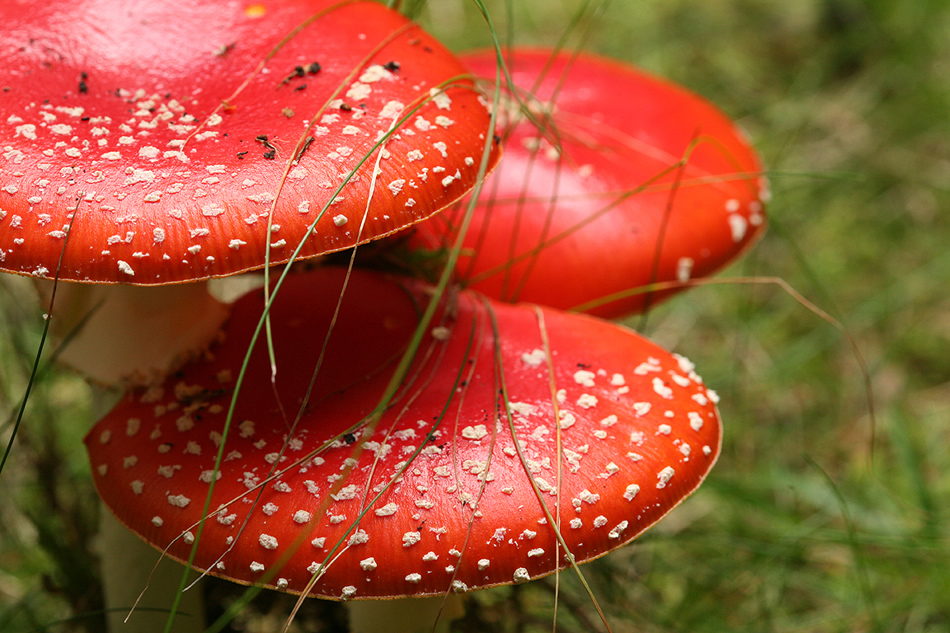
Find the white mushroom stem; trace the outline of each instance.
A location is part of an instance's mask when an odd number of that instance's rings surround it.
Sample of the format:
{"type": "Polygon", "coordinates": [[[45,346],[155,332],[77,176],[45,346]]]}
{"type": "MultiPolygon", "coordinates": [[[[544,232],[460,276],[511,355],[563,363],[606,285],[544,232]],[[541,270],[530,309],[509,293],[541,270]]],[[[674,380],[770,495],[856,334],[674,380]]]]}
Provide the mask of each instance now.
{"type": "Polygon", "coordinates": [[[351,633],[389,633],[397,630],[401,633],[448,633],[452,622],[464,614],[463,595],[451,594],[443,600],[442,596],[426,598],[384,600],[360,600],[346,603],[350,618],[351,633]]]}
{"type": "MultiPolygon", "coordinates": [[[[108,630],[112,632],[161,633],[165,631],[168,613],[178,591],[184,570],[182,565],[166,558],[157,565],[158,553],[118,521],[103,503],[100,512],[99,548],[104,597],[109,612],[107,616],[108,630]],[[131,615],[129,610],[139,601],[131,615]]],[[[182,594],[172,630],[178,633],[196,633],[205,630],[203,597],[200,585],[182,594]]]]}
{"type": "MultiPolygon", "coordinates": [[[[198,283],[148,287],[121,285],[81,284],[61,282],[57,288],[52,327],[56,338],[72,337],[60,355],[60,360],[97,382],[104,385],[145,384],[161,377],[184,361],[207,348],[227,317],[228,307],[209,293],[207,283],[198,283]]],[[[52,282],[41,281],[36,284],[47,306],[53,286],[52,282]]]]}

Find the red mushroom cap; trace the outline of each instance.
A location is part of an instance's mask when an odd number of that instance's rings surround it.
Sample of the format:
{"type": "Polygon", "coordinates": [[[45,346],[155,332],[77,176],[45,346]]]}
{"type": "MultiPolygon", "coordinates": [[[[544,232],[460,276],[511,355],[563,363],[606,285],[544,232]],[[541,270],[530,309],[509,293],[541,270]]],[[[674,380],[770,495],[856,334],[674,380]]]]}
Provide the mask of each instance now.
{"type": "Polygon", "coordinates": [[[52,278],[69,232],[59,276],[62,280],[156,284],[218,277],[264,266],[268,241],[271,263],[287,262],[299,242],[305,241],[300,257],[343,249],[396,231],[432,214],[464,194],[476,180],[490,118],[460,63],[430,36],[398,14],[376,3],[326,0],[270,0],[260,3],[61,0],[41,3],[18,1],[4,5],[0,49],[4,64],[0,114],[0,270],[52,278]],[[392,131],[380,149],[373,147],[392,131]]]}
{"type": "MultiPolygon", "coordinates": [[[[712,104],[680,87],[618,62],[584,53],[516,49],[505,56],[513,82],[535,117],[533,122],[521,114],[510,96],[503,166],[487,180],[466,238],[457,269],[460,280],[488,295],[508,301],[529,301],[566,309],[655,282],[682,281],[714,273],[754,243],[766,227],[762,204],[768,195],[761,162],[741,131],[712,104]]],[[[417,226],[417,244],[434,247],[453,244],[465,205],[417,226]]],[[[585,310],[608,318],[638,311],[671,292],[630,296],[585,310]]],[[[495,77],[495,53],[486,50],[461,57],[476,76],[495,77]]]]}
{"type": "MultiPolygon", "coordinates": [[[[430,595],[525,581],[569,565],[568,555],[558,544],[548,511],[576,561],[588,561],[626,543],[660,519],[700,484],[718,456],[721,430],[713,392],[706,389],[688,361],[619,326],[589,317],[529,306],[498,304],[466,291],[447,299],[399,390],[375,425],[365,425],[417,323],[419,306],[429,300],[426,286],[354,271],[310,397],[303,401],[334,311],[325,297],[338,295],[344,272],[328,268],[287,280],[273,307],[280,403],[273,394],[266,350],[255,348],[236,407],[195,564],[229,579],[303,593],[313,574],[322,571],[311,593],[336,599],[430,595]]],[[[198,529],[241,359],[262,311],[259,291],[239,300],[219,346],[161,386],[132,394],[93,428],[85,439],[100,496],[123,523],[174,558],[186,560],[198,529]]]]}

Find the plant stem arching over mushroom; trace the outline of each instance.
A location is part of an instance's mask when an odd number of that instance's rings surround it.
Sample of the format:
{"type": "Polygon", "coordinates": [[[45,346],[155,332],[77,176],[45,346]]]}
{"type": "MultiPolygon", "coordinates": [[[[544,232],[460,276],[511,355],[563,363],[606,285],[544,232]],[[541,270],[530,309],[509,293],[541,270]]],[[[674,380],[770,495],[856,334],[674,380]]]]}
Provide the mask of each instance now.
{"type": "Polygon", "coordinates": [[[395,397],[373,414],[429,295],[420,283],[353,272],[333,331],[327,336],[334,308],[325,300],[338,294],[345,272],[331,268],[290,278],[275,299],[272,314],[280,373],[273,396],[266,350],[254,349],[226,437],[224,424],[247,345],[261,315],[260,290],[238,302],[219,346],[161,386],[134,393],[94,427],[86,441],[99,493],[122,522],[176,559],[187,559],[199,524],[205,520],[195,565],[234,580],[303,593],[316,573],[311,594],[336,599],[435,595],[533,579],[569,565],[567,549],[579,563],[623,545],[661,518],[699,485],[719,454],[720,426],[714,398],[688,362],[624,328],[589,317],[530,306],[497,304],[468,291],[447,296],[395,397]],[[211,482],[215,487],[207,519],[201,511],[211,482]]]}

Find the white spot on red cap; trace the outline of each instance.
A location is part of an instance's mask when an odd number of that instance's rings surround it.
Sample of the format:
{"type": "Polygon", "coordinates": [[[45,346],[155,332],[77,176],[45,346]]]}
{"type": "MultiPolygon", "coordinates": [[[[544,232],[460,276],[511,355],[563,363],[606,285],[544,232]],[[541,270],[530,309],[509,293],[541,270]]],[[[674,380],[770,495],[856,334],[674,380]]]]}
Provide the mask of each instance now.
{"type": "Polygon", "coordinates": [[[688,387],[693,383],[687,378],[674,372],[670,371],[669,373],[672,380],[678,385],[685,388],[688,387]]]}
{"type": "Polygon", "coordinates": [[[612,539],[619,539],[622,534],[628,526],[628,521],[622,521],[609,532],[608,537],[612,539]]]}
{"type": "Polygon", "coordinates": [[[397,179],[392,181],[388,185],[388,187],[391,192],[393,196],[395,196],[402,192],[403,187],[407,181],[404,179],[397,179]]]}
{"type": "Polygon", "coordinates": [[[176,495],[168,495],[167,499],[169,504],[180,508],[184,508],[189,504],[191,500],[187,497],[183,495],[180,494],[176,495]]]}
{"type": "Polygon", "coordinates": [[[677,280],[682,283],[688,282],[691,277],[692,271],[695,263],[693,259],[688,257],[682,257],[677,261],[676,274],[677,280]]]}
{"type": "Polygon", "coordinates": [[[739,242],[744,238],[747,231],[748,223],[744,216],[737,214],[732,214],[728,216],[728,220],[732,236],[733,242],[739,242]]]}
{"type": "Polygon", "coordinates": [[[403,103],[394,100],[386,103],[379,113],[379,118],[395,118],[402,114],[405,107],[403,103]]]}
{"type": "Polygon", "coordinates": [[[448,95],[440,88],[432,88],[429,93],[437,107],[442,110],[451,110],[451,104],[452,102],[448,95]]]}
{"type": "Polygon", "coordinates": [[[666,385],[660,377],[654,377],[652,381],[652,385],[655,392],[661,397],[665,399],[673,399],[673,394],[672,389],[666,385]]]}
{"type": "Polygon", "coordinates": [[[367,83],[356,82],[346,91],[346,97],[355,101],[363,101],[372,93],[372,87],[366,84],[367,83]]]}
{"type": "Polygon", "coordinates": [[[277,549],[278,545],[277,539],[273,536],[266,534],[261,534],[259,538],[259,542],[262,547],[269,550],[273,550],[277,549]]]}
{"type": "Polygon", "coordinates": [[[640,486],[636,484],[631,484],[627,486],[622,498],[628,501],[632,501],[640,491],[640,486]]]}
{"type": "Polygon", "coordinates": [[[484,424],[479,424],[474,426],[468,426],[462,429],[462,437],[473,440],[479,440],[488,435],[488,430],[484,424]]]}
{"type": "Polygon", "coordinates": [[[698,431],[702,429],[703,425],[703,421],[702,416],[698,413],[693,411],[689,411],[688,415],[690,426],[693,430],[698,431]]]}
{"type": "Polygon", "coordinates": [[[378,516],[392,516],[398,511],[398,507],[396,503],[389,503],[384,506],[375,510],[375,514],[378,516]]]}
{"type": "Polygon", "coordinates": [[[16,127],[15,130],[15,136],[22,136],[28,140],[37,140],[36,130],[36,126],[33,124],[24,124],[16,127]]]}
{"type": "Polygon", "coordinates": [[[576,383],[585,387],[594,387],[596,375],[595,373],[587,370],[579,370],[574,373],[573,377],[576,383]]]}
{"type": "Polygon", "coordinates": [[[213,479],[217,481],[221,479],[222,475],[220,471],[215,471],[210,469],[208,470],[203,470],[199,476],[199,480],[205,483],[210,483],[213,479]]]}
{"type": "Polygon", "coordinates": [[[597,397],[591,394],[584,393],[578,398],[577,403],[578,406],[585,409],[589,409],[595,407],[598,403],[597,397]]]}
{"type": "Polygon", "coordinates": [[[546,353],[541,349],[536,348],[530,352],[522,354],[521,359],[527,365],[535,367],[540,365],[547,360],[546,353]]]}
{"type": "Polygon", "coordinates": [[[567,429],[574,425],[576,422],[576,417],[572,413],[567,411],[561,410],[559,413],[559,426],[562,430],[567,429]]]}
{"type": "Polygon", "coordinates": [[[665,488],[668,483],[674,475],[676,473],[672,467],[664,467],[657,475],[658,480],[657,487],[659,489],[665,488]]]}

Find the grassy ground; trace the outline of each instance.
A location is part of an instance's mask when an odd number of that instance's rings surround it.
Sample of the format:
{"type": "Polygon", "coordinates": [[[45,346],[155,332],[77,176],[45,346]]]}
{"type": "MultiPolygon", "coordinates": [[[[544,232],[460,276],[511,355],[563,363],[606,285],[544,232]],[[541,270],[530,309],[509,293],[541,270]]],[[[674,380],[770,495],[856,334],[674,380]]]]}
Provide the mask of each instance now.
{"type": "MultiPolygon", "coordinates": [[[[774,276],[783,279],[841,321],[867,361],[878,419],[872,424],[861,367],[843,335],[773,285],[729,285],[701,288],[660,307],[646,320],[645,332],[694,360],[707,383],[720,391],[726,430],[723,454],[704,488],[659,526],[633,545],[584,568],[614,631],[937,632],[950,630],[950,452],[950,304],[945,289],[950,281],[950,193],[950,9],[941,2],[868,0],[685,0],[647,1],[617,0],[578,26],[589,29],[584,46],[661,73],[710,98],[742,123],[766,159],[773,187],[770,233],[730,275],[774,276]]],[[[91,395],[80,379],[55,372],[39,382],[4,481],[0,514],[0,631],[27,631],[80,614],[88,617],[57,624],[50,630],[100,630],[93,544],[96,505],[79,439],[91,421],[91,395]]],[[[0,280],[0,411],[14,411],[23,393],[42,322],[19,283],[0,280]]],[[[553,580],[476,595],[478,605],[459,626],[462,630],[529,631],[552,630],[553,580]]],[[[552,43],[564,33],[581,3],[522,0],[508,12],[501,2],[490,4],[500,37],[523,43],[552,43]]],[[[458,50],[490,43],[475,7],[464,0],[432,0],[427,7],[406,3],[429,28],[458,50]]],[[[563,576],[557,625],[565,631],[584,631],[599,619],[572,579],[563,576]]],[[[270,596],[257,611],[280,612],[282,602],[270,596]]]]}

